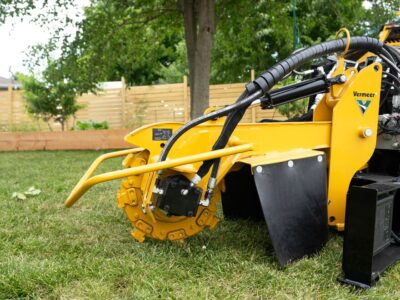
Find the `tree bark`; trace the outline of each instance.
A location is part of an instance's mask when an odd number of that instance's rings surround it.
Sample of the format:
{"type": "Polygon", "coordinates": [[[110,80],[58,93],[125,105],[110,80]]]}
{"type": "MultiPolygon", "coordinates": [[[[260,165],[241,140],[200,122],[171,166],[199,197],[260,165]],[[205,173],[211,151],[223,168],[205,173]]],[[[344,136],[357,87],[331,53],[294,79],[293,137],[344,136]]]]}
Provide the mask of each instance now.
{"type": "Polygon", "coordinates": [[[184,20],[185,38],[187,49],[187,54],[189,69],[189,76],[191,100],[191,119],[203,114],[205,110],[209,107],[209,85],[211,61],[211,55],[213,44],[213,40],[215,29],[215,0],[182,0],[181,3],[184,20]]]}

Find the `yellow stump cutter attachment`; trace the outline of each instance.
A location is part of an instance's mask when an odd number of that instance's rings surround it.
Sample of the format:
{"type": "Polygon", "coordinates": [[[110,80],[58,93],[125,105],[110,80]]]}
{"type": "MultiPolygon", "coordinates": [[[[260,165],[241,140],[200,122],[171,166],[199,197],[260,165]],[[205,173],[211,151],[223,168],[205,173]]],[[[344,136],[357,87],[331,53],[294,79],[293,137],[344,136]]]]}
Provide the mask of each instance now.
{"type": "Polygon", "coordinates": [[[375,150],[377,140],[381,90],[382,64],[387,68],[398,68],[388,59],[396,55],[378,40],[362,37],[350,38],[347,31],[347,39],[338,39],[313,46],[296,53],[272,67],[254,81],[246,85],[246,90],[236,103],[219,109],[209,109],[206,114],[187,123],[160,123],[144,126],[126,136],[125,140],[138,148],[105,154],[96,159],[65,201],[67,207],[71,206],[91,187],[99,183],[122,178],[117,205],[123,209],[135,229],[131,235],[141,243],[147,237],[163,240],[181,240],[198,233],[206,227],[214,228],[219,220],[216,215],[217,203],[222,200],[224,216],[228,218],[264,218],[280,264],[284,265],[293,260],[315,253],[326,243],[328,225],[342,232],[345,228],[345,215],[347,194],[356,174],[361,170],[365,169],[375,150]],[[247,108],[258,105],[266,109],[307,97],[311,99],[309,111],[304,116],[283,122],[264,121],[256,124],[239,123],[247,108]],[[335,59],[327,73],[319,68],[310,79],[274,90],[270,88],[309,60],[345,51],[335,59]],[[123,162],[125,169],[93,176],[96,169],[105,159],[126,156],[123,162]]]}

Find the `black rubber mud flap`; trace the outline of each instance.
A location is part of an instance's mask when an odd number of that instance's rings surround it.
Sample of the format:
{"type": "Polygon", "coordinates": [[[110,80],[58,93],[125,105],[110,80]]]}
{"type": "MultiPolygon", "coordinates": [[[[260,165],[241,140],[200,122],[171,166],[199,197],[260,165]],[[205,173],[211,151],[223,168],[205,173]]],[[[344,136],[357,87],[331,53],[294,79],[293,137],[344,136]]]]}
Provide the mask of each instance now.
{"type": "Polygon", "coordinates": [[[313,254],[322,248],[326,242],[328,234],[327,209],[327,193],[326,164],[324,155],[322,155],[265,165],[253,166],[253,172],[260,201],[269,232],[279,263],[283,266],[290,262],[313,254]]]}

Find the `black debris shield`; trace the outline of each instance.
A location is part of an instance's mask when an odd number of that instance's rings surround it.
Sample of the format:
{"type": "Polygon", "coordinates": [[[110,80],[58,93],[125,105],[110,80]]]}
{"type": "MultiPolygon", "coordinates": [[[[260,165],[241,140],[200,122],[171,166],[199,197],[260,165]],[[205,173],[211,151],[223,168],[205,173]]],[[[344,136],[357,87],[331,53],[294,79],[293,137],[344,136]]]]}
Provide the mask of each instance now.
{"type": "Polygon", "coordinates": [[[311,157],[258,166],[253,167],[254,178],[263,213],[267,224],[272,243],[281,267],[292,261],[313,254],[322,248],[327,241],[328,231],[327,208],[327,191],[326,160],[324,154],[311,157]]]}

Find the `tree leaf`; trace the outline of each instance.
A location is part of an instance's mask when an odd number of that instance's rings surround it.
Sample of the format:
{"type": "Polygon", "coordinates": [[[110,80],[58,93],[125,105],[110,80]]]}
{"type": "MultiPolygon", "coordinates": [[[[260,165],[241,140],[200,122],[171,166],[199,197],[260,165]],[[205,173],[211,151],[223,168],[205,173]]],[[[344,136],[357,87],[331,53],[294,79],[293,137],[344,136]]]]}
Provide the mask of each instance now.
{"type": "Polygon", "coordinates": [[[26,200],[26,196],[22,193],[17,192],[13,192],[12,197],[13,199],[22,200],[26,200]]]}
{"type": "Polygon", "coordinates": [[[41,192],[41,190],[39,189],[37,189],[33,186],[31,186],[28,190],[23,193],[26,195],[31,196],[35,196],[40,194],[41,192]]]}

